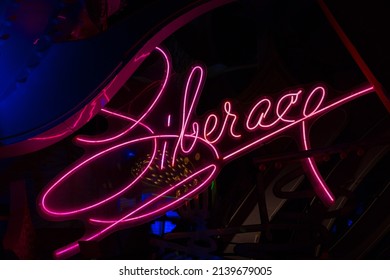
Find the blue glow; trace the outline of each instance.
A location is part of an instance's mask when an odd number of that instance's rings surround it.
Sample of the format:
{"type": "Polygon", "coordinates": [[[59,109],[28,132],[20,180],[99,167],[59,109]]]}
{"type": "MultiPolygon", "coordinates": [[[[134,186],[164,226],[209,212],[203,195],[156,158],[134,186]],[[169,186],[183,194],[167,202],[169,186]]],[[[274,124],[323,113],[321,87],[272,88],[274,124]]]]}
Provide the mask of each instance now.
{"type": "MultiPolygon", "coordinates": [[[[55,0],[37,1],[36,5],[23,3],[32,1],[18,1],[18,7],[13,7],[15,0],[0,0],[0,7],[0,137],[0,145],[7,145],[28,139],[64,122],[90,102],[114,76],[116,67],[128,62],[131,56],[138,52],[136,48],[124,59],[122,54],[137,42],[142,32],[137,35],[133,32],[127,32],[129,23],[124,21],[103,33],[86,40],[63,42],[54,42],[55,34],[48,33],[55,21],[59,4],[63,1],[55,0]],[[14,20],[8,22],[7,18],[12,15],[16,16],[14,20]]],[[[105,98],[98,105],[105,105],[105,98]]]]}
{"type": "Polygon", "coordinates": [[[144,201],[153,195],[150,193],[143,193],[141,196],[141,201],[144,201]]]}
{"type": "Polygon", "coordinates": [[[136,155],[134,151],[129,151],[127,154],[128,157],[130,158],[134,158],[136,155]]]}
{"type": "Polygon", "coordinates": [[[350,218],[347,222],[348,227],[351,227],[353,223],[353,222],[350,218]]]}
{"type": "Polygon", "coordinates": [[[164,230],[164,234],[172,232],[176,227],[176,224],[173,223],[169,221],[165,221],[164,230]]]}
{"type": "Polygon", "coordinates": [[[166,214],[167,217],[170,218],[180,218],[180,215],[175,211],[168,211],[166,214]]]}
{"type": "Polygon", "coordinates": [[[163,231],[163,223],[160,221],[155,221],[155,222],[151,224],[151,230],[152,234],[161,236],[163,231]]]}
{"type": "Polygon", "coordinates": [[[170,233],[171,232],[176,228],[176,224],[173,223],[169,221],[155,221],[155,222],[151,224],[151,230],[152,234],[161,236],[164,234],[170,233]]]}

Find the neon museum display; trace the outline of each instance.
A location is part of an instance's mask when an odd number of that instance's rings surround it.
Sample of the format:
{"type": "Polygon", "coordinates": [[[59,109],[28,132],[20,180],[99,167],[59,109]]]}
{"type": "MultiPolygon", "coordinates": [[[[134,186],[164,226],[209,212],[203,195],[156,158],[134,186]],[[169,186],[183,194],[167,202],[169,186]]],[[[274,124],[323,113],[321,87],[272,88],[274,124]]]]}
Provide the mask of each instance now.
{"type": "MultiPolygon", "coordinates": [[[[167,91],[173,75],[169,53],[161,48],[156,48],[156,52],[160,55],[165,67],[161,83],[153,99],[144,111],[135,117],[121,111],[103,108],[100,114],[123,123],[125,127],[113,132],[109,131],[98,136],[76,136],[75,142],[86,149],[85,155],[55,178],[41,193],[38,203],[40,211],[45,218],[59,221],[64,220],[79,219],[85,221],[87,233],[79,240],[86,241],[99,240],[120,229],[135,226],[157,218],[170,210],[177,208],[206,189],[227,163],[262,146],[292,131],[300,137],[293,136],[302,150],[310,150],[310,122],[332,110],[358,98],[374,92],[373,86],[368,86],[353,91],[329,101],[328,90],[324,84],[317,84],[308,88],[298,87],[285,90],[277,100],[264,96],[249,105],[242,106],[231,100],[224,100],[220,109],[208,113],[200,117],[194,114],[206,79],[206,70],[204,66],[196,64],[189,68],[182,93],[167,91]],[[115,157],[127,149],[145,151],[144,160],[137,163],[137,168],[133,169],[126,182],[102,197],[94,199],[87,196],[83,202],[73,200],[69,188],[74,188],[75,182],[99,165],[110,164],[108,158],[115,157]],[[120,212],[108,210],[115,207],[116,201],[123,197],[131,197],[133,202],[130,208],[120,212]],[[154,185],[153,194],[144,199],[139,199],[146,188],[147,179],[154,185]],[[173,96],[182,96],[180,107],[166,105],[173,96]],[[162,174],[172,177],[169,181],[162,174]],[[189,162],[189,158],[196,160],[189,162]]],[[[336,199],[322,177],[313,158],[304,158],[302,164],[317,196],[327,206],[332,205],[336,199]]],[[[80,251],[79,245],[76,241],[54,252],[56,258],[66,258],[80,251]]]]}

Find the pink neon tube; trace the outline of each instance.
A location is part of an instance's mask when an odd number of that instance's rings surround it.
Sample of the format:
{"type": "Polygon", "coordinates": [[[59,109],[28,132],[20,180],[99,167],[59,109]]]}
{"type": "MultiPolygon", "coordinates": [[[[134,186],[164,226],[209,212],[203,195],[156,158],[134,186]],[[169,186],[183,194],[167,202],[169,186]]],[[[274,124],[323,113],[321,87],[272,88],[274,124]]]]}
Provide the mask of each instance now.
{"type": "MultiPolygon", "coordinates": [[[[304,100],[304,93],[302,89],[282,95],[274,105],[270,98],[264,98],[254,104],[246,115],[241,115],[233,110],[233,104],[230,100],[223,102],[221,118],[215,113],[210,113],[201,120],[197,119],[195,115],[196,106],[206,77],[205,70],[202,66],[196,65],[192,67],[187,78],[183,95],[182,106],[178,115],[169,114],[163,131],[157,127],[147,124],[149,115],[163,99],[172,70],[169,54],[161,48],[157,48],[163,59],[165,67],[165,72],[163,80],[156,96],[140,117],[136,118],[107,109],[102,109],[100,113],[128,122],[126,129],[117,133],[97,139],[77,137],[76,140],[83,145],[93,145],[98,151],[76,162],[71,168],[64,172],[42,192],[39,205],[44,215],[56,219],[84,218],[87,212],[89,216],[87,222],[97,226],[94,231],[84,236],[82,240],[98,240],[106,236],[124,224],[132,226],[155,218],[167,211],[181,205],[186,200],[201,192],[217,174],[224,164],[267,143],[287,130],[300,126],[302,147],[305,151],[310,149],[309,135],[307,127],[307,122],[351,101],[374,91],[372,86],[363,89],[346,95],[325,105],[326,91],[323,86],[316,86],[304,100]],[[66,187],[68,179],[79,175],[83,168],[103,157],[120,149],[138,143],[151,143],[151,160],[144,166],[142,171],[130,182],[121,187],[114,193],[102,199],[67,209],[59,209],[50,201],[55,201],[56,189],[66,187]],[[166,186],[156,196],[137,206],[126,214],[114,219],[108,219],[93,217],[93,211],[102,207],[142,184],[141,180],[149,171],[149,167],[157,165],[163,170],[170,154],[173,165],[178,154],[185,155],[197,151],[200,146],[210,154],[209,162],[203,161],[202,166],[190,176],[173,185],[166,186]],[[164,197],[198,176],[202,177],[200,183],[181,196],[171,201],[163,201],[164,197]],[[237,145],[224,153],[218,145],[227,138],[237,145]],[[139,126],[146,131],[147,136],[132,135],[139,126]],[[291,116],[291,112],[302,102],[299,115],[291,116]],[[161,160],[157,161],[156,156],[158,147],[162,147],[162,153],[161,160]],[[172,126],[172,120],[180,119],[179,128],[172,126]],[[242,132],[248,132],[243,141],[242,132]],[[179,131],[172,132],[175,128],[179,131]]],[[[329,205],[333,203],[335,199],[322,177],[313,159],[307,158],[303,163],[317,195],[325,204],[329,205]]],[[[55,252],[57,257],[65,257],[76,253],[79,249],[78,243],[73,243],[55,252]]]]}
{"type": "MultiPolygon", "coordinates": [[[[329,188],[323,179],[313,159],[309,157],[304,159],[303,160],[304,167],[309,176],[309,180],[310,180],[314,188],[315,192],[326,205],[330,205],[334,204],[335,200],[334,196],[331,192],[329,188]]],[[[310,145],[308,139],[308,132],[307,127],[305,121],[301,122],[301,127],[302,145],[305,150],[310,150],[310,145]]]]}

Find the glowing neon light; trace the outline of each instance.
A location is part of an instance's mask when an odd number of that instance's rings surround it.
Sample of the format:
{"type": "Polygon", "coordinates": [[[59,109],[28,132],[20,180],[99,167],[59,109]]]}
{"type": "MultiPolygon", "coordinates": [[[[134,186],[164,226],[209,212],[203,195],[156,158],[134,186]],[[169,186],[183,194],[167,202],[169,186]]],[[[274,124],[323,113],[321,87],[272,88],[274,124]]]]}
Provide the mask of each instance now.
{"type": "Polygon", "coordinates": [[[276,109],[276,113],[279,119],[284,122],[294,122],[294,120],[288,119],[285,118],[286,113],[287,114],[291,107],[293,105],[298,102],[299,97],[302,92],[302,90],[300,90],[295,93],[290,93],[285,95],[280,98],[277,104],[276,109]],[[284,103],[282,102],[286,99],[290,99],[290,101],[287,105],[285,109],[280,112],[281,105],[284,103]]]}
{"type": "MultiPolygon", "coordinates": [[[[164,166],[166,154],[167,147],[167,143],[165,140],[164,144],[161,158],[161,169],[164,169],[164,166]]],[[[171,123],[171,115],[169,114],[167,118],[167,127],[170,127],[171,123]]]]}
{"type": "MultiPolygon", "coordinates": [[[[299,125],[301,134],[301,145],[304,150],[310,149],[309,134],[307,127],[307,122],[357,98],[373,92],[373,87],[371,86],[344,96],[330,102],[326,101],[327,93],[326,88],[321,85],[315,87],[307,94],[300,88],[286,93],[277,100],[276,105],[267,97],[261,99],[252,105],[246,114],[240,114],[234,110],[232,101],[228,100],[223,103],[221,115],[212,112],[201,118],[196,118],[195,109],[206,78],[205,70],[199,65],[193,66],[189,72],[184,88],[178,127],[172,123],[172,114],[168,114],[167,121],[164,127],[169,133],[149,124],[148,115],[157,108],[167,91],[167,86],[171,72],[170,58],[168,53],[160,48],[156,48],[164,59],[165,71],[164,78],[155,98],[139,117],[133,117],[107,109],[101,109],[100,113],[129,123],[124,130],[98,139],[82,137],[76,137],[77,142],[82,145],[93,145],[98,151],[81,159],[52,182],[42,193],[38,203],[43,214],[54,219],[76,218],[83,219],[95,228],[80,240],[99,240],[124,225],[133,226],[153,219],[179,206],[202,191],[216,177],[219,170],[229,161],[269,142],[277,136],[299,125]],[[128,146],[151,142],[150,160],[141,168],[141,172],[130,181],[116,189],[115,193],[94,201],[64,209],[57,208],[53,202],[58,190],[67,186],[67,182],[97,160],[128,146]],[[178,154],[189,155],[197,150],[203,153],[202,158],[207,159],[202,161],[195,172],[171,185],[167,184],[161,191],[147,200],[138,203],[124,214],[118,217],[96,217],[95,211],[108,204],[123,195],[130,195],[137,187],[142,189],[144,177],[156,166],[164,169],[168,160],[174,166],[178,154]],[[199,182],[177,197],[172,194],[194,179],[199,182]],[[162,146],[161,160],[156,160],[157,148],[162,146]],[[143,135],[137,134],[135,128],[142,128],[143,135]],[[229,149],[222,145],[227,139],[230,144],[229,149]],[[174,147],[170,152],[168,147],[174,147]]],[[[304,166],[310,177],[317,195],[327,205],[332,204],[335,199],[319,172],[313,159],[308,158],[303,161],[304,166]]],[[[79,246],[76,242],[56,251],[56,257],[64,257],[77,253],[79,246]]]]}
{"type": "Polygon", "coordinates": [[[141,116],[141,117],[137,119],[135,123],[123,131],[109,138],[97,139],[92,140],[87,138],[78,137],[76,140],[83,143],[98,144],[114,141],[125,135],[129,133],[148,115],[156,105],[164,92],[167,86],[171,71],[170,56],[161,48],[157,47],[156,49],[162,56],[164,60],[165,66],[165,74],[159,91],[155,99],[145,111],[141,116]]]}
{"type": "Polygon", "coordinates": [[[230,160],[238,156],[243,153],[247,152],[257,147],[264,145],[266,141],[268,141],[274,137],[291,128],[299,124],[303,121],[312,119],[340,106],[349,102],[357,98],[368,94],[373,92],[373,86],[368,87],[363,89],[345,97],[338,100],[316,111],[311,113],[311,115],[305,116],[272,132],[252,141],[247,144],[240,147],[236,149],[231,152],[227,153],[223,156],[223,160],[230,160]]]}
{"type": "MultiPolygon", "coordinates": [[[[304,159],[305,163],[308,167],[310,171],[310,173],[314,175],[314,177],[315,181],[313,183],[314,189],[317,195],[328,205],[330,205],[334,203],[335,199],[325,182],[321,176],[315,164],[313,159],[309,157],[304,159]]],[[[305,121],[301,121],[301,125],[302,145],[305,150],[309,150],[310,149],[310,145],[308,139],[308,130],[307,130],[305,121]]]]}
{"type": "Polygon", "coordinates": [[[321,86],[317,86],[319,87],[314,88],[311,93],[308,97],[304,105],[303,110],[303,116],[310,116],[316,112],[321,106],[325,98],[325,88],[321,86]],[[318,92],[320,92],[320,98],[318,103],[310,113],[307,112],[310,102],[312,102],[313,96],[318,92]]]}
{"type": "MultiPolygon", "coordinates": [[[[217,170],[217,165],[210,165],[203,168],[192,175],[188,177],[184,180],[176,184],[152,199],[147,202],[123,218],[120,222],[128,222],[137,220],[151,216],[158,212],[165,213],[167,209],[169,209],[173,206],[178,204],[182,201],[188,199],[192,194],[197,193],[200,188],[207,184],[212,180],[213,176],[217,170]],[[174,201],[162,207],[151,212],[148,212],[139,216],[134,217],[130,219],[130,217],[162,198],[178,188],[182,185],[192,180],[192,178],[196,177],[202,174],[202,172],[211,171],[208,177],[198,186],[191,191],[180,197],[174,201]]],[[[108,221],[96,219],[90,219],[91,222],[100,223],[116,223],[119,221],[115,220],[108,221]]]]}
{"type": "MultiPolygon", "coordinates": [[[[75,173],[81,168],[101,157],[124,146],[136,143],[143,142],[146,140],[153,140],[154,146],[153,152],[152,156],[155,157],[157,149],[157,140],[153,137],[147,137],[128,141],[111,147],[100,152],[85,160],[78,164],[69,171],[67,172],[48,189],[44,194],[41,200],[40,206],[45,213],[52,216],[67,216],[76,215],[84,212],[89,211],[103,205],[111,201],[115,198],[119,196],[136,184],[142,177],[146,173],[147,169],[142,171],[136,179],[116,193],[103,199],[99,201],[73,210],[61,211],[57,210],[53,210],[47,205],[47,201],[50,194],[68,178],[75,173]]],[[[151,166],[152,162],[147,163],[147,168],[151,166]]]]}
{"type": "MultiPolygon", "coordinates": [[[[170,188],[164,192],[152,199],[148,201],[141,206],[127,214],[121,218],[117,220],[113,221],[108,221],[108,226],[94,234],[85,237],[81,240],[89,241],[94,240],[98,240],[106,236],[116,228],[120,224],[124,222],[135,221],[142,219],[148,219],[149,217],[153,217],[158,216],[173,208],[178,206],[182,201],[195,194],[199,193],[199,190],[211,182],[216,172],[217,168],[215,165],[210,165],[200,170],[191,177],[194,177],[201,174],[201,173],[209,171],[209,175],[199,186],[184,196],[158,209],[153,210],[145,214],[130,218],[132,216],[151,205],[155,202],[160,199],[173,190],[190,180],[192,178],[187,178],[183,181],[170,188]]],[[[54,255],[58,258],[69,255],[73,255],[79,253],[79,247],[78,243],[72,243],[63,248],[56,251],[54,255]]],[[[98,223],[107,223],[107,221],[96,220],[92,219],[93,222],[98,223]]]]}
{"type": "Polygon", "coordinates": [[[249,116],[246,122],[247,128],[249,130],[254,130],[258,128],[265,128],[272,127],[276,124],[278,120],[276,120],[272,123],[267,125],[262,123],[263,120],[266,119],[269,113],[272,103],[268,98],[263,98],[265,99],[260,100],[252,109],[249,114],[249,116]],[[253,114],[261,107],[259,106],[263,105],[264,103],[266,107],[264,111],[264,112],[261,113],[258,120],[256,124],[252,126],[250,124],[250,119],[251,121],[253,114]]]}
{"type": "MultiPolygon", "coordinates": [[[[102,109],[101,112],[105,113],[105,114],[117,117],[122,119],[125,120],[132,122],[137,122],[134,119],[121,113],[116,113],[107,109],[102,109]]],[[[154,133],[152,129],[146,125],[140,122],[139,121],[139,125],[140,125],[145,128],[151,133],[154,133]]]]}
{"type": "Polygon", "coordinates": [[[299,95],[303,92],[300,90],[295,93],[289,93],[281,97],[278,101],[275,109],[277,118],[272,122],[268,124],[264,124],[263,122],[267,118],[269,118],[270,111],[272,107],[272,101],[268,98],[263,98],[253,106],[249,113],[248,117],[246,121],[246,128],[251,131],[261,128],[271,128],[277,125],[279,121],[286,122],[284,123],[293,122],[296,120],[289,120],[285,118],[291,107],[297,103],[299,95]],[[261,113],[257,121],[253,124],[252,117],[258,112],[256,111],[260,111],[261,113]],[[280,109],[283,103],[283,101],[290,99],[289,103],[287,105],[284,109],[280,109]],[[260,107],[261,108],[264,103],[266,107],[262,113],[260,107]]]}
{"type": "Polygon", "coordinates": [[[212,144],[218,141],[218,136],[215,140],[211,140],[207,138],[216,130],[218,123],[218,117],[214,114],[210,114],[206,119],[204,126],[204,135],[203,133],[204,139],[206,139],[209,143],[213,143],[212,144]],[[213,124],[211,128],[209,128],[209,125],[210,121],[213,121],[213,124]]]}
{"type": "Polygon", "coordinates": [[[231,119],[231,123],[229,129],[229,135],[233,138],[241,138],[242,135],[235,132],[234,131],[237,124],[238,116],[237,114],[233,114],[231,111],[231,102],[227,101],[223,105],[224,113],[226,113],[221,129],[220,127],[220,133],[216,136],[215,136],[214,140],[210,140],[209,137],[217,129],[219,122],[220,122],[216,114],[211,114],[207,117],[204,125],[203,134],[205,140],[212,144],[219,142],[223,136],[228,125],[229,119],[231,119]],[[211,128],[209,128],[209,124],[213,119],[213,124],[211,128]]]}
{"type": "Polygon", "coordinates": [[[163,149],[161,159],[161,169],[164,169],[165,158],[167,146],[167,142],[165,140],[163,147],[163,149]]]}
{"type": "MultiPolygon", "coordinates": [[[[71,216],[78,215],[96,208],[101,206],[111,201],[130,189],[137,183],[138,183],[149,168],[152,165],[153,161],[151,161],[147,164],[142,172],[129,184],[120,189],[118,192],[110,196],[95,203],[72,210],[67,211],[63,211],[55,210],[47,205],[48,196],[57,188],[67,180],[71,176],[77,173],[79,169],[93,162],[99,158],[122,147],[132,144],[140,143],[148,141],[153,140],[154,145],[153,151],[152,158],[155,158],[157,150],[157,140],[167,138],[175,139],[179,136],[175,135],[157,135],[137,139],[121,143],[104,150],[84,160],[71,169],[62,176],[48,189],[44,192],[39,205],[46,215],[50,215],[54,217],[63,216],[71,216]]],[[[194,137],[191,135],[186,135],[186,137],[194,137]]],[[[205,145],[208,144],[207,141],[203,141],[205,145]]],[[[217,156],[219,154],[214,154],[217,156]]],[[[179,183],[180,185],[183,181],[179,183]]]]}
{"type": "Polygon", "coordinates": [[[187,81],[184,93],[184,98],[182,112],[182,122],[181,129],[178,140],[175,146],[172,158],[172,166],[174,166],[176,157],[178,150],[179,145],[183,153],[189,153],[194,147],[196,143],[196,139],[198,138],[199,130],[199,125],[197,122],[193,122],[192,127],[193,132],[192,133],[195,137],[188,149],[185,148],[184,144],[187,127],[192,113],[198,100],[201,88],[202,88],[204,79],[204,69],[200,66],[194,66],[191,70],[187,81]],[[193,96],[193,97],[190,103],[189,108],[187,108],[190,91],[194,78],[197,74],[199,76],[193,96]]]}

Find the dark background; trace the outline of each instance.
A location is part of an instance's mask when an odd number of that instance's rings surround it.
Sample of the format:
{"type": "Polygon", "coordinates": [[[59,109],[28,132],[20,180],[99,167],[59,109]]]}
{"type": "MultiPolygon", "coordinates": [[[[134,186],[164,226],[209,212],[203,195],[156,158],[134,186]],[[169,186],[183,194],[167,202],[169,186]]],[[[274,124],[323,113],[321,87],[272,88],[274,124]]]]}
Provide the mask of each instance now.
{"type": "MultiPolygon", "coordinates": [[[[388,259],[390,252],[390,212],[387,205],[390,200],[389,113],[374,93],[331,112],[311,124],[312,155],[316,159],[319,169],[336,196],[342,198],[343,204],[329,210],[316,198],[300,164],[300,160],[303,156],[292,137],[281,137],[264,147],[234,161],[224,168],[211,187],[197,198],[170,215],[137,227],[119,231],[99,242],[82,242],[76,259],[237,259],[244,258],[267,259],[388,259]]],[[[367,80],[329,23],[316,1],[278,1],[239,1],[209,13],[195,20],[167,39],[162,45],[171,52],[174,68],[177,73],[185,73],[194,62],[202,62],[208,69],[208,78],[197,109],[199,115],[218,107],[224,98],[233,98],[245,104],[264,94],[275,96],[284,89],[299,85],[309,87],[318,82],[326,83],[333,97],[368,84],[367,80]]],[[[84,151],[72,144],[72,138],[79,134],[97,134],[107,130],[107,121],[98,115],[77,133],[45,149],[22,156],[0,160],[0,237],[2,241],[0,258],[51,259],[53,250],[81,237],[85,229],[80,221],[50,222],[39,216],[36,209],[36,199],[42,188],[62,170],[81,156],[84,151]]],[[[385,1],[325,1],[341,26],[386,92],[390,89],[388,23],[385,1]]],[[[127,84],[136,89],[147,85],[157,61],[152,56],[127,84]]],[[[123,88],[111,105],[120,104],[127,91],[123,88]]],[[[127,16],[125,11],[117,18],[111,19],[113,25],[127,16]]],[[[133,9],[148,9],[141,4],[133,9]]]]}

